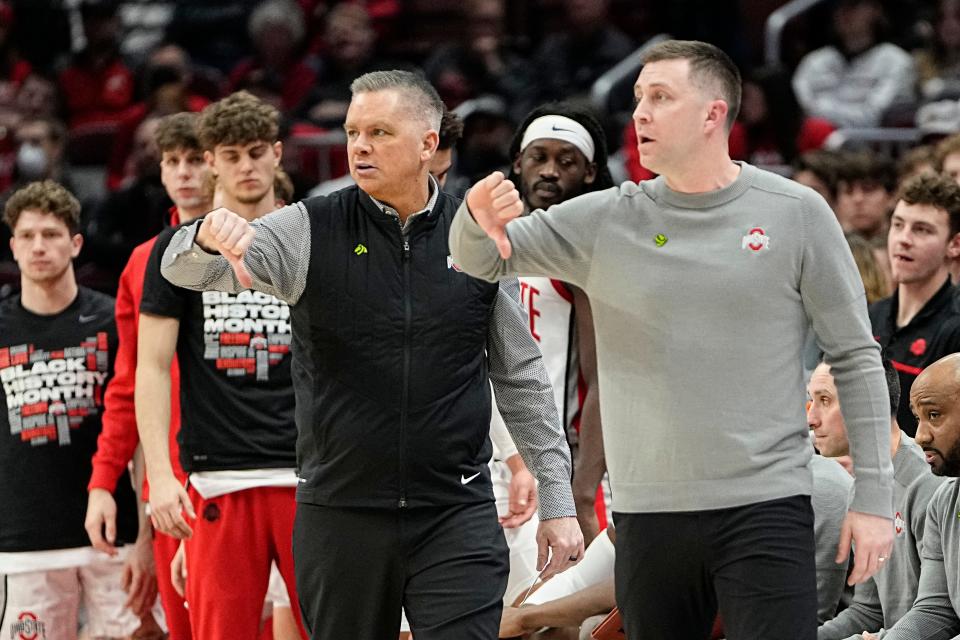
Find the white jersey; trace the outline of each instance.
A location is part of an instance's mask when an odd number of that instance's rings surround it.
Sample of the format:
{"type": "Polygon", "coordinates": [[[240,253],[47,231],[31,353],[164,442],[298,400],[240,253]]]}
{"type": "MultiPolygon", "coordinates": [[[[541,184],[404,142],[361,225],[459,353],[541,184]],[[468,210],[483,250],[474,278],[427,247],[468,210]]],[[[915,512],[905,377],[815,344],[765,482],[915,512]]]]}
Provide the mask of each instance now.
{"type": "Polygon", "coordinates": [[[531,334],[540,348],[544,363],[553,387],[557,409],[570,442],[576,444],[583,398],[585,391],[580,371],[574,317],[574,297],[568,286],[557,280],[540,277],[520,277],[521,302],[527,312],[531,334]]]}

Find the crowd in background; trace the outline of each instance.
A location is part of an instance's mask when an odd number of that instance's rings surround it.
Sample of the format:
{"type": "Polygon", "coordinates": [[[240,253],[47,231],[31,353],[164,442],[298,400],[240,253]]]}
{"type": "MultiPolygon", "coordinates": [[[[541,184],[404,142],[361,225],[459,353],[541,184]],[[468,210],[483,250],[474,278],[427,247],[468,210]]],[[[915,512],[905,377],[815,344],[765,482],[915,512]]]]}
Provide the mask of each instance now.
{"type": "MultiPolygon", "coordinates": [[[[731,156],[790,174],[804,153],[823,147],[833,130],[853,127],[920,126],[926,141],[960,130],[960,1],[943,0],[934,6],[910,1],[850,0],[822,3],[790,24],[784,36],[781,66],[763,65],[759,36],[764,18],[780,3],[686,0],[668,8],[617,0],[470,0],[466,2],[273,0],[234,2],[7,0],[0,2],[0,203],[19,186],[42,177],[60,181],[82,201],[86,245],[78,263],[81,282],[112,294],[131,249],[166,226],[169,203],[159,182],[158,155],[151,136],[158,117],[180,111],[195,111],[235,90],[245,89],[277,107],[282,113],[283,163],[301,199],[317,184],[346,174],[344,143],[338,136],[349,99],[349,81],[367,71],[388,68],[420,69],[465,123],[446,190],[458,194],[490,170],[507,166],[510,137],[521,117],[537,104],[560,98],[596,108],[589,96],[595,81],[658,33],[709,40],[727,50],[744,71],[743,108],[731,136],[731,156]],[[832,34],[815,27],[824,20],[833,25],[832,34]]],[[[639,163],[628,90],[614,95],[597,115],[606,128],[614,181],[652,177],[639,163]]],[[[0,241],[0,284],[8,294],[18,280],[4,236],[0,241]]],[[[851,171],[879,171],[870,181],[893,187],[881,164],[851,171]]]]}

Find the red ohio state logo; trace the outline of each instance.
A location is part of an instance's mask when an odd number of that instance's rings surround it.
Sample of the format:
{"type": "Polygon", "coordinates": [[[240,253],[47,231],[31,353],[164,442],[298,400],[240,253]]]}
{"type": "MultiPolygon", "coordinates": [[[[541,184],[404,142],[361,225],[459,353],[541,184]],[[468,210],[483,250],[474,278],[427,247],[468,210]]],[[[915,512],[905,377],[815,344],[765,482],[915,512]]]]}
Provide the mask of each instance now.
{"type": "Polygon", "coordinates": [[[42,621],[39,621],[36,615],[30,612],[22,612],[18,617],[16,622],[11,625],[11,638],[15,638],[19,640],[41,640],[46,638],[45,625],[42,621]]]}
{"type": "Polygon", "coordinates": [[[759,227],[755,227],[750,229],[742,239],[741,244],[741,249],[748,249],[755,253],[769,249],[769,244],[770,238],[765,233],[763,229],[759,227]]]}
{"type": "Polygon", "coordinates": [[[924,354],[927,347],[927,343],[925,339],[919,338],[912,343],[909,350],[915,356],[920,356],[924,354]]]}

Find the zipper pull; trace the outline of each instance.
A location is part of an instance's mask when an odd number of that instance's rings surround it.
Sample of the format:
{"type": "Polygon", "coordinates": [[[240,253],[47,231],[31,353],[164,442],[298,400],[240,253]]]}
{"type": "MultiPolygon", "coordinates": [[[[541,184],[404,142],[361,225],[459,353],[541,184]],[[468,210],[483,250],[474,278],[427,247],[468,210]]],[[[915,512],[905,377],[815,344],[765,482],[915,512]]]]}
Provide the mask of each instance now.
{"type": "Polygon", "coordinates": [[[407,506],[407,502],[405,498],[401,498],[398,504],[399,508],[406,508],[407,506]]]}

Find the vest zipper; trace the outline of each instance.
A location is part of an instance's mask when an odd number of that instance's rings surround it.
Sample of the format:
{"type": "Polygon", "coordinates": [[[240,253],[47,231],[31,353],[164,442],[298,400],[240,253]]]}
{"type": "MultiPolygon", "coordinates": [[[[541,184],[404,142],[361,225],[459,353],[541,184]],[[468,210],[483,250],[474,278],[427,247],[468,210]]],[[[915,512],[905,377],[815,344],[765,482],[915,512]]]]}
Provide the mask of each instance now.
{"type": "Polygon", "coordinates": [[[402,388],[399,443],[399,459],[400,495],[398,507],[402,509],[407,507],[405,464],[405,435],[409,398],[409,384],[411,351],[410,340],[412,317],[412,307],[410,285],[410,249],[409,240],[404,233],[403,225],[398,216],[397,221],[399,226],[403,248],[402,258],[404,285],[405,322],[404,327],[403,362],[402,388]]]}

